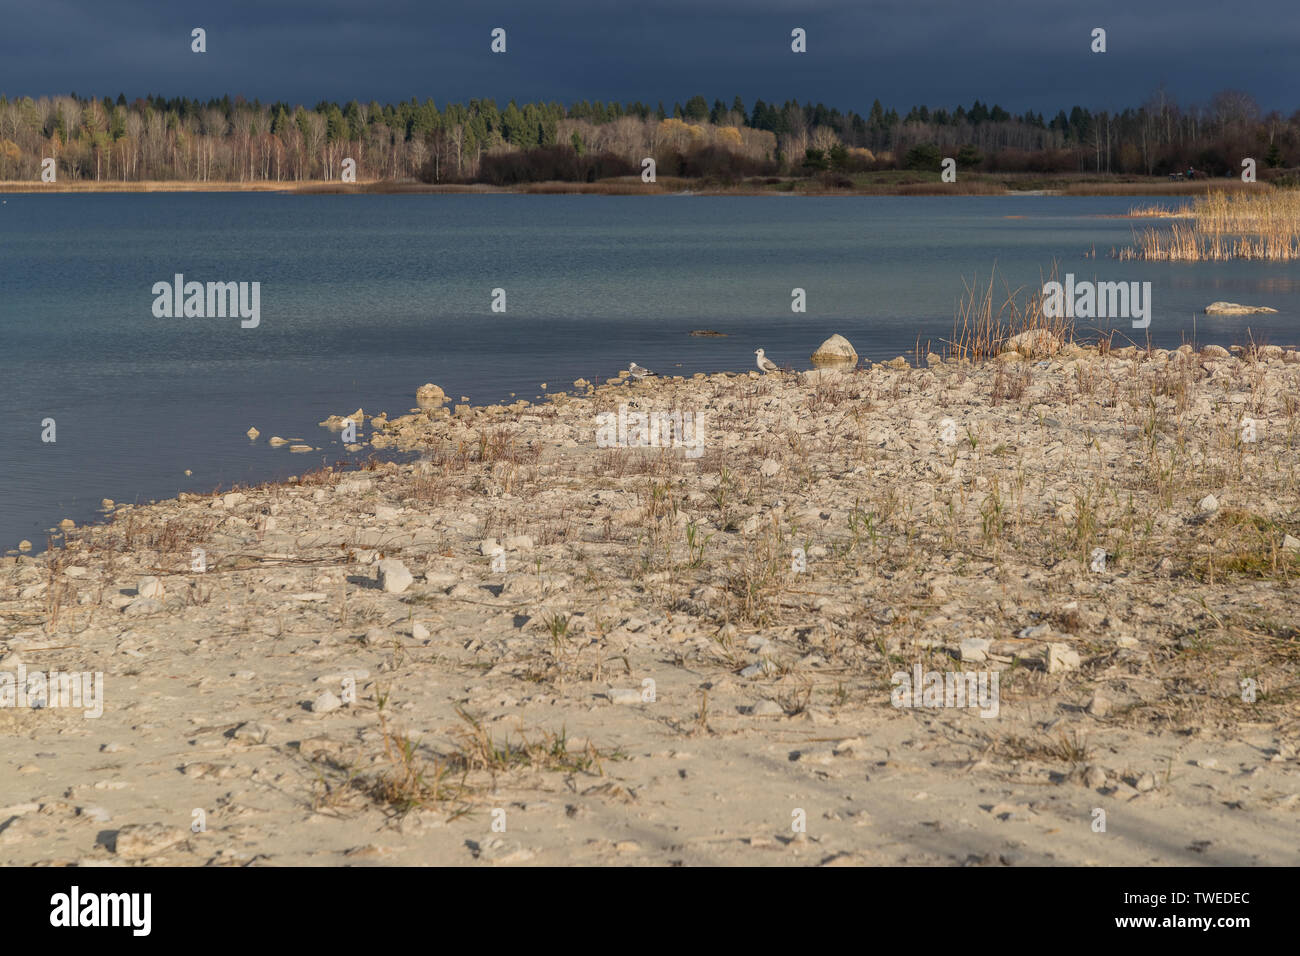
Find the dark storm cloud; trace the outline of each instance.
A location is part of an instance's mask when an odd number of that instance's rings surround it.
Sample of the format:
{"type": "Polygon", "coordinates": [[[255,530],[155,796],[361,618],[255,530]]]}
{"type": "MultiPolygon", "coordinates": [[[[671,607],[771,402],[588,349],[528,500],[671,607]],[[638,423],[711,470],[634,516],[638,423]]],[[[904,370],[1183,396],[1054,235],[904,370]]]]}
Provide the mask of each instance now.
{"type": "Polygon", "coordinates": [[[865,112],[876,97],[889,107],[968,105],[975,97],[1010,109],[1113,108],[1139,104],[1161,83],[1181,102],[1203,102],[1222,88],[1245,89],[1267,110],[1300,108],[1300,17],[1294,0],[1264,0],[1249,6],[1227,7],[1220,0],[1064,2],[1047,0],[963,3],[928,0],[777,3],[764,0],[637,3],[566,0],[464,4],[359,0],[193,2],[189,0],[6,2],[0,18],[0,92],[10,95],[157,93],[207,98],[228,93],[311,105],[320,100],[434,98],[439,104],[476,97],[561,100],[593,99],[674,103],[700,92],[708,98],[816,101],[865,112]],[[498,25],[508,30],[509,50],[503,57],[489,53],[489,31],[498,25]],[[1089,53],[1090,31],[1098,25],[1107,29],[1109,53],[1089,53]],[[797,26],[808,30],[808,54],[790,53],[790,30],[797,26]],[[208,53],[190,53],[190,29],[207,29],[208,53]]]}

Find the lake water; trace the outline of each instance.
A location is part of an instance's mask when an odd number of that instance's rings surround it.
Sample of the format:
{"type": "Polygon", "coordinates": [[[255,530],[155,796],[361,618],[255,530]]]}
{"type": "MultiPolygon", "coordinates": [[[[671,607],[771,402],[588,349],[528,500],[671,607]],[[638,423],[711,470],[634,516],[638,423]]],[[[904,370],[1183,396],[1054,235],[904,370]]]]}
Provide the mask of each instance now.
{"type": "Polygon", "coordinates": [[[1140,199],[1031,197],[765,198],[749,197],[335,196],[186,194],[0,195],[0,551],[26,537],[41,548],[48,528],[63,518],[92,519],[102,497],[134,502],[293,474],[342,456],[336,437],[315,424],[332,413],[408,410],[418,384],[436,382],[452,397],[483,403],[539,396],[541,382],[564,389],[580,376],[597,382],[636,361],[663,374],[749,369],[760,346],[778,363],[807,368],[809,353],[833,331],[846,335],[865,358],[886,359],[949,336],[964,280],[986,279],[992,266],[1013,287],[1037,288],[1055,262],[1081,279],[1153,282],[1152,342],[1244,342],[1247,325],[1259,340],[1291,346],[1300,340],[1300,267],[1293,263],[1236,262],[1201,264],[1118,262],[1105,256],[1130,241],[1135,222],[1117,218],[1140,199]],[[152,285],[178,273],[188,280],[261,282],[260,326],[244,329],[237,318],[154,318],[152,285]],[[1218,319],[1200,313],[1219,299],[1274,306],[1279,315],[1218,319]],[[270,435],[305,439],[324,451],[298,455],[266,445],[270,435]],[[806,289],[807,313],[791,313],[791,289],[806,289]],[[55,418],[57,442],[41,442],[42,420],[55,418]],[[490,311],[495,287],[506,290],[506,314],[490,311]],[[728,333],[726,338],[690,337],[700,327],[728,333]],[[256,444],[243,435],[251,424],[263,433],[256,444]]]}

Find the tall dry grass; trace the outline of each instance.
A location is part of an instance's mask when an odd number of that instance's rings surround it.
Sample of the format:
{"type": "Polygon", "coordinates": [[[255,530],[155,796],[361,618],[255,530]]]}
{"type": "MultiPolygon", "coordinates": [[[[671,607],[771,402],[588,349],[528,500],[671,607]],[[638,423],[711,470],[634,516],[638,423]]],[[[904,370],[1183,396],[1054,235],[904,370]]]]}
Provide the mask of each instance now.
{"type": "Polygon", "coordinates": [[[157,181],[70,180],[53,183],[0,180],[0,193],[140,193],[163,192],[268,192],[305,191],[315,186],[330,185],[319,182],[295,181],[261,181],[251,182],[161,180],[157,181]]]}
{"type": "MultiPolygon", "coordinates": [[[[1233,259],[1292,261],[1300,258],[1300,192],[1269,189],[1266,193],[1230,194],[1218,192],[1197,199],[1187,211],[1191,224],[1176,223],[1166,230],[1151,228],[1135,234],[1133,246],[1118,251],[1114,257],[1123,260],[1191,261],[1217,261],[1233,259]]],[[[1134,207],[1130,215],[1163,215],[1152,210],[1163,207],[1134,207]]]]}
{"type": "Polygon", "coordinates": [[[1159,181],[1111,182],[1086,181],[1067,184],[1062,191],[1064,195],[1159,196],[1195,196],[1226,192],[1248,191],[1263,184],[1245,184],[1238,180],[1216,179],[1199,179],[1201,180],[1163,182],[1159,181]]]}
{"type": "Polygon", "coordinates": [[[1217,193],[1195,202],[1193,210],[1198,230],[1212,234],[1229,233],[1234,234],[1251,233],[1268,235],[1300,232],[1300,191],[1274,190],[1267,193],[1231,196],[1217,193]]]}
{"type": "Polygon", "coordinates": [[[1126,217],[1135,218],[1189,218],[1193,215],[1191,206],[1186,204],[1171,207],[1160,204],[1140,205],[1131,206],[1126,217]]]}
{"type": "Polygon", "coordinates": [[[993,357],[1005,350],[1008,340],[1025,332],[1040,332],[1044,341],[1048,337],[1058,347],[1074,338],[1073,320],[1065,317],[1050,317],[1045,314],[1042,288],[1047,282],[1058,281],[1055,263],[1050,274],[1021,304],[1025,289],[1021,287],[1013,290],[1004,280],[1001,293],[996,292],[997,283],[996,268],[991,270],[987,284],[981,284],[977,278],[967,283],[964,278],[965,291],[957,303],[952,338],[945,343],[948,354],[956,358],[977,361],[993,357]]]}
{"type": "Polygon", "coordinates": [[[545,181],[522,184],[516,190],[529,194],[542,195],[565,195],[586,194],[619,196],[659,194],[667,191],[664,184],[657,183],[647,184],[642,182],[639,177],[622,177],[614,179],[591,182],[545,181]]]}
{"type": "Polygon", "coordinates": [[[955,183],[932,182],[907,184],[889,187],[889,193],[906,196],[944,196],[956,195],[979,196],[1002,196],[1007,194],[1007,188],[999,182],[969,178],[955,183]]]}

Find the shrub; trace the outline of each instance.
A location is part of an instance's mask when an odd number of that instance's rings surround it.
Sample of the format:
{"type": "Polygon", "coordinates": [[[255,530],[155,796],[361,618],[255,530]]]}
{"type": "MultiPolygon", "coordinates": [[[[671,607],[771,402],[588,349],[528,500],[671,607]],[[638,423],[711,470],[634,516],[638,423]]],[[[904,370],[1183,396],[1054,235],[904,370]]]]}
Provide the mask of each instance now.
{"type": "Polygon", "coordinates": [[[959,150],[956,157],[958,166],[962,168],[975,168],[980,166],[984,160],[983,154],[973,145],[968,144],[962,146],[959,150]]]}
{"type": "Polygon", "coordinates": [[[936,172],[940,170],[942,157],[938,146],[932,143],[924,143],[913,147],[907,154],[904,161],[904,168],[915,170],[927,170],[936,172]]]}
{"type": "Polygon", "coordinates": [[[581,153],[566,144],[540,147],[525,151],[505,151],[486,154],[480,164],[479,181],[499,186],[516,185],[522,183],[556,180],[578,182],[590,182],[611,177],[635,175],[640,169],[625,158],[609,153],[581,153]]]}
{"type": "Polygon", "coordinates": [[[828,169],[828,162],[824,151],[810,147],[805,150],[805,158],[802,165],[806,171],[819,171],[828,169]]]}

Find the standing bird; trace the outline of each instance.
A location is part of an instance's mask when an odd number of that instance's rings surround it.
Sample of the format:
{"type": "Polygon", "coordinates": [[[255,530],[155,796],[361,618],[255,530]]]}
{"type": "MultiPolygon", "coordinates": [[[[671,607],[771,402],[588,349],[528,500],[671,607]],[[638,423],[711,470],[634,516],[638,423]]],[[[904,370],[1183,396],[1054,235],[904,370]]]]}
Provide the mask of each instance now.
{"type": "Polygon", "coordinates": [[[655,373],[645,368],[640,366],[636,362],[631,362],[628,370],[631,377],[635,380],[640,380],[649,377],[655,377],[655,373]]]}
{"type": "Polygon", "coordinates": [[[769,359],[765,356],[764,349],[760,348],[755,351],[757,358],[756,363],[759,370],[765,374],[779,371],[778,367],[769,359]]]}

